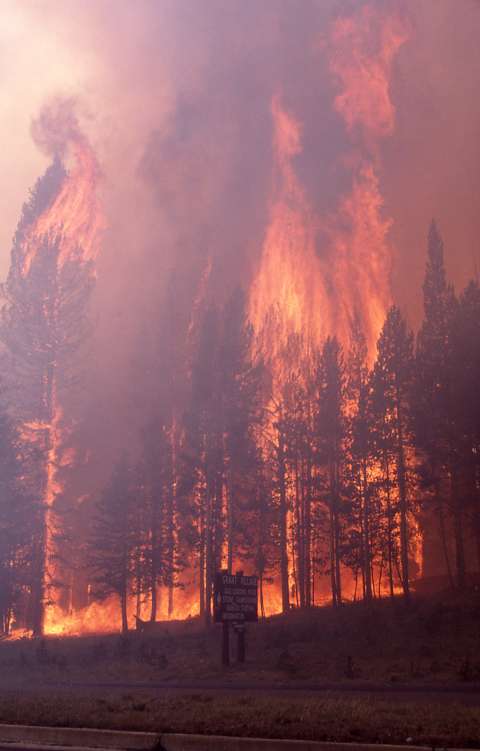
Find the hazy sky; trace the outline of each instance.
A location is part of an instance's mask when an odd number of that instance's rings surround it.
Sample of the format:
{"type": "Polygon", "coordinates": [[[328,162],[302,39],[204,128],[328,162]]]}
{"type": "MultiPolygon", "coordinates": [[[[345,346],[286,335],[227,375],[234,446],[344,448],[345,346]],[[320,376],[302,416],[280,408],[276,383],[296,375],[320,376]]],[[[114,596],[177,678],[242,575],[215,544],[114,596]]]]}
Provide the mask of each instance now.
{"type": "Polygon", "coordinates": [[[81,91],[87,88],[94,75],[95,55],[83,49],[82,53],[73,45],[65,29],[53,23],[51,14],[42,12],[44,3],[33,1],[3,0],[0,4],[0,82],[2,94],[0,98],[0,141],[2,145],[0,156],[0,168],[2,176],[2,189],[0,193],[0,276],[4,276],[8,267],[11,239],[17,223],[21,206],[28,194],[28,190],[47,166],[49,160],[39,152],[30,138],[30,122],[47,97],[57,92],[81,91]]]}

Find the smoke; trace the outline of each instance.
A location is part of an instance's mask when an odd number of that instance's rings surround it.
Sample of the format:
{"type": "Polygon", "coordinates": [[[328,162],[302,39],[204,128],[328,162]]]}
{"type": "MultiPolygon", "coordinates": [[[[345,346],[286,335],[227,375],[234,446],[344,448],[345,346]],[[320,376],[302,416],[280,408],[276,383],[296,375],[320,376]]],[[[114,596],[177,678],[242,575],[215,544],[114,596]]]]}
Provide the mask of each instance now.
{"type": "Polygon", "coordinates": [[[78,105],[73,97],[63,98],[57,95],[43,105],[38,115],[32,119],[30,133],[35,144],[46,156],[64,158],[70,145],[82,141],[83,137],[80,127],[76,110],[78,105]]]}
{"type": "MultiPolygon", "coordinates": [[[[353,284],[339,294],[337,277],[329,271],[337,248],[348,266],[350,244],[355,243],[360,278],[363,273],[363,249],[371,234],[372,214],[359,216],[368,194],[381,222],[381,238],[390,255],[383,267],[392,298],[406,310],[413,324],[419,323],[426,230],[434,214],[446,239],[447,261],[456,284],[462,284],[475,270],[479,222],[476,197],[480,191],[479,149],[480,107],[478,103],[480,8],[473,0],[458,6],[450,0],[361,0],[264,0],[208,0],[144,0],[136,4],[105,0],[81,4],[71,0],[42,0],[23,10],[19,35],[23,99],[18,126],[27,132],[33,115],[32,136],[43,153],[63,155],[80,124],[94,148],[104,176],[101,190],[109,227],[98,262],[98,279],[94,302],[95,344],[90,369],[90,403],[86,410],[85,443],[114,455],[119,445],[132,445],[171,362],[172,343],[166,344],[166,327],[174,341],[177,360],[182,360],[193,312],[214,301],[221,305],[238,283],[249,289],[258,269],[270,217],[275,166],[271,98],[279,97],[283,107],[299,125],[301,146],[290,162],[307,205],[315,252],[326,270],[325,287],[330,297],[351,295],[366,303],[353,284]],[[39,67],[48,86],[42,86],[43,110],[27,82],[37,80],[39,67]],[[353,99],[345,78],[353,73],[365,98],[353,99]],[[46,54],[32,53],[38,27],[46,54]],[[381,83],[375,94],[370,84],[372,77],[381,83]],[[67,97],[50,99],[60,87],[67,97]],[[341,242],[331,242],[334,230],[341,242]],[[352,17],[362,20],[353,28],[352,17]]],[[[19,208],[26,195],[25,181],[15,187],[11,201],[19,208]]],[[[38,156],[32,148],[27,157],[38,172],[38,156]]],[[[6,2],[6,12],[17,18],[16,3],[6,2]]],[[[24,142],[15,149],[16,164],[24,152],[24,142]]],[[[352,315],[345,304],[336,318],[352,315]]],[[[375,299],[375,279],[368,294],[375,299]]]]}

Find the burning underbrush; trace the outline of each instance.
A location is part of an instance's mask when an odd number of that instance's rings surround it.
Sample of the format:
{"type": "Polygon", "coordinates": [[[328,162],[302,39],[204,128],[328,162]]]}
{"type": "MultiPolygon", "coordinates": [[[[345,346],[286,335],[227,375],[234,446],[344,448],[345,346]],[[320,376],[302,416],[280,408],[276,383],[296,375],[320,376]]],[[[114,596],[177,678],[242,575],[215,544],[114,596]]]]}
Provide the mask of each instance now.
{"type": "Polygon", "coordinates": [[[355,682],[374,682],[430,684],[459,683],[480,681],[480,648],[478,642],[478,618],[480,614],[480,594],[473,590],[463,596],[443,593],[426,599],[416,595],[408,609],[400,598],[375,602],[370,607],[362,603],[352,603],[341,608],[315,608],[305,612],[296,611],[268,618],[247,628],[247,663],[241,666],[234,663],[234,646],[232,641],[232,667],[227,671],[221,667],[221,627],[215,626],[206,629],[198,618],[166,623],[153,634],[130,632],[126,635],[99,635],[6,640],[0,643],[0,667],[3,680],[13,687],[45,682],[83,684],[88,682],[135,683],[202,686],[205,680],[238,684],[252,681],[265,686],[280,683],[333,684],[355,682]]]}

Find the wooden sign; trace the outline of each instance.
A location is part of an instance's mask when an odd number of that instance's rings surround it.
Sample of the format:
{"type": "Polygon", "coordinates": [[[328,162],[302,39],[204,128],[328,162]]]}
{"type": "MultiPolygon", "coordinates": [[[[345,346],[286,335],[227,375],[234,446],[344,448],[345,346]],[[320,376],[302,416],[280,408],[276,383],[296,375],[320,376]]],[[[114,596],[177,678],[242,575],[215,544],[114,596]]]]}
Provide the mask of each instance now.
{"type": "Polygon", "coordinates": [[[244,576],[242,572],[235,574],[230,574],[226,572],[218,572],[215,578],[214,599],[214,622],[219,623],[226,623],[239,624],[258,621],[258,576],[244,576]]]}

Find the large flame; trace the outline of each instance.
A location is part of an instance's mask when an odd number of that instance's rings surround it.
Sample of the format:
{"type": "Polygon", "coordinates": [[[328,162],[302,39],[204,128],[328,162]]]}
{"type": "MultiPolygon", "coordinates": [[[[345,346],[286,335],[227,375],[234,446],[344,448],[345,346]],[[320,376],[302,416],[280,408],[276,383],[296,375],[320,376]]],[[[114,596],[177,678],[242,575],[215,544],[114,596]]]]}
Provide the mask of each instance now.
{"type": "Polygon", "coordinates": [[[28,275],[33,257],[37,254],[40,238],[61,236],[61,244],[57,265],[61,266],[69,259],[77,259],[81,262],[94,261],[99,249],[99,237],[105,226],[104,218],[97,199],[96,189],[99,173],[97,161],[93,152],[88,143],[83,139],[79,139],[73,146],[74,166],[66,177],[62,186],[52,205],[44,211],[31,228],[24,244],[24,253],[23,274],[28,275]]]}
{"type": "Polygon", "coordinates": [[[389,14],[367,4],[351,16],[338,18],[333,26],[330,41],[330,67],[338,82],[340,90],[334,99],[334,107],[344,120],[351,134],[358,127],[372,141],[392,134],[395,124],[395,109],[391,96],[391,75],[393,63],[400,48],[408,39],[408,31],[404,23],[394,14],[389,14]]]}
{"type": "MultiPolygon", "coordinates": [[[[388,16],[367,5],[351,15],[338,18],[332,26],[328,44],[329,66],[338,90],[332,104],[344,123],[351,146],[343,161],[351,165],[351,190],[339,198],[336,211],[327,217],[316,213],[295,171],[295,159],[302,151],[301,126],[292,113],[286,111],[277,95],[272,100],[274,171],[269,220],[256,273],[250,290],[249,314],[257,334],[257,346],[273,365],[276,393],[280,392],[291,367],[297,367],[299,363],[282,363],[290,334],[301,334],[306,357],[329,335],[335,335],[345,348],[349,346],[354,322],[360,320],[367,343],[370,363],[374,360],[377,340],[391,302],[390,274],[393,251],[389,238],[391,220],[385,216],[379,176],[380,141],[393,133],[395,122],[395,109],[390,95],[392,67],[396,54],[407,38],[407,31],[396,16],[388,16]]],[[[280,598],[272,592],[268,599],[278,611],[281,607],[280,598]]],[[[294,582],[292,557],[290,561],[290,580],[294,582]]],[[[295,487],[291,477],[288,486],[295,487]]],[[[287,548],[294,549],[291,540],[287,548]]],[[[293,528],[290,518],[287,527],[293,528]]]]}
{"type": "Polygon", "coordinates": [[[324,285],[324,278],[315,250],[315,223],[313,211],[309,205],[304,191],[295,173],[293,158],[302,151],[300,126],[293,116],[283,108],[279,97],[275,96],[272,101],[273,138],[275,162],[269,224],[266,231],[258,271],[250,289],[249,314],[256,331],[264,334],[269,356],[274,358],[286,344],[290,334],[301,333],[317,343],[332,329],[328,297],[324,285]]]}
{"type": "Polygon", "coordinates": [[[272,99],[274,170],[269,224],[266,230],[259,264],[250,291],[250,317],[258,333],[269,329],[266,337],[270,357],[279,353],[291,333],[301,333],[310,344],[318,345],[327,335],[336,335],[344,345],[348,345],[353,320],[360,316],[372,359],[376,341],[391,301],[390,284],[390,268],[393,251],[388,238],[391,221],[384,216],[378,164],[379,142],[393,132],[395,111],[390,94],[390,78],[395,55],[408,36],[406,30],[396,17],[380,14],[367,5],[351,16],[337,19],[332,28],[328,47],[330,68],[339,90],[334,99],[334,107],[344,121],[355,155],[353,162],[351,192],[340,198],[336,213],[327,217],[316,214],[295,172],[295,158],[302,150],[300,125],[293,115],[285,110],[278,95],[272,99]],[[322,229],[323,247],[317,247],[316,237],[322,229]]]}
{"type": "MultiPolygon", "coordinates": [[[[98,166],[94,153],[86,140],[80,135],[72,144],[73,166],[64,179],[57,195],[53,201],[27,230],[22,243],[22,261],[21,272],[24,277],[29,275],[34,259],[44,246],[45,238],[59,243],[56,261],[58,272],[68,260],[83,264],[94,262],[99,250],[101,233],[106,225],[97,196],[98,166]]],[[[54,541],[59,529],[54,507],[56,499],[63,491],[59,470],[73,461],[72,450],[65,451],[64,446],[68,431],[67,424],[58,395],[58,363],[54,362],[49,374],[44,377],[44,402],[46,417],[42,422],[25,422],[22,431],[24,438],[40,447],[44,458],[45,549],[44,578],[45,605],[44,614],[44,629],[46,633],[58,633],[58,621],[63,618],[55,585],[57,574],[56,558],[54,552],[54,541]]],[[[57,314],[55,302],[52,307],[53,315],[57,314]]]]}

